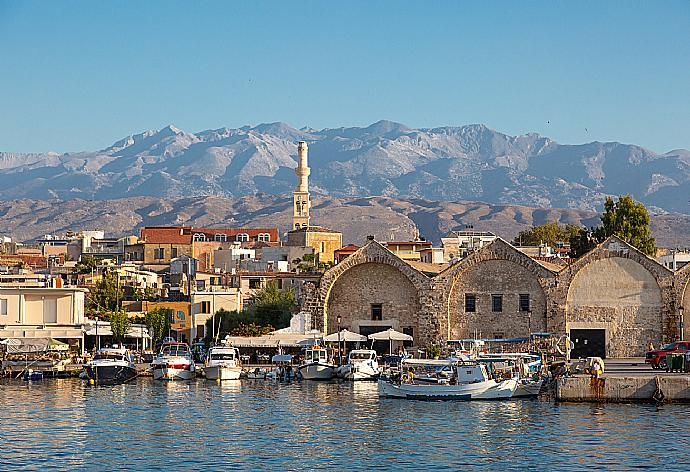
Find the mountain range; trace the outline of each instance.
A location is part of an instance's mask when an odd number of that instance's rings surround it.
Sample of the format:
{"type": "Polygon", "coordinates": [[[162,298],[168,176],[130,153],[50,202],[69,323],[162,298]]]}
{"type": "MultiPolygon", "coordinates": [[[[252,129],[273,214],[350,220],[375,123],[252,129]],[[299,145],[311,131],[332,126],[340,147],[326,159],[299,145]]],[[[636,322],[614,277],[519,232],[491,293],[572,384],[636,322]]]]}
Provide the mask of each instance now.
{"type": "MultiPolygon", "coordinates": [[[[69,230],[104,229],[110,237],[138,234],[141,227],[147,225],[192,225],[198,227],[278,227],[281,233],[289,230],[291,226],[292,197],[260,194],[238,198],[214,196],[166,198],[156,197],[133,197],[111,200],[76,200],[56,201],[20,199],[11,201],[0,201],[0,234],[10,236],[19,241],[26,241],[41,237],[46,234],[63,234],[69,230]]],[[[521,230],[550,221],[588,226],[598,225],[599,213],[584,210],[556,208],[541,209],[515,205],[493,205],[477,202],[450,202],[415,199],[398,199],[390,197],[342,198],[327,196],[318,196],[313,199],[312,223],[342,231],[344,243],[363,244],[367,235],[373,235],[380,240],[403,240],[420,236],[438,243],[440,238],[455,230],[463,230],[470,225],[476,231],[492,231],[507,240],[512,240],[521,230]]],[[[661,247],[687,247],[690,240],[690,217],[675,215],[653,215],[652,231],[661,247]]]]}
{"type": "Polygon", "coordinates": [[[171,126],[125,137],[105,149],[91,152],[49,153],[20,153],[0,152],[0,200],[105,200],[142,197],[175,199],[208,196],[235,198],[263,194],[277,196],[289,195],[295,186],[296,146],[301,139],[309,143],[310,186],[313,194],[336,199],[352,199],[380,196],[403,200],[450,201],[481,201],[493,205],[513,205],[546,208],[570,208],[587,211],[600,210],[605,196],[629,193],[647,205],[654,214],[690,214],[690,151],[676,150],[659,154],[635,145],[610,142],[564,145],[537,134],[510,136],[480,125],[415,129],[390,121],[380,121],[367,127],[323,129],[296,129],[284,123],[273,123],[235,129],[227,128],[190,133],[171,126]]]}

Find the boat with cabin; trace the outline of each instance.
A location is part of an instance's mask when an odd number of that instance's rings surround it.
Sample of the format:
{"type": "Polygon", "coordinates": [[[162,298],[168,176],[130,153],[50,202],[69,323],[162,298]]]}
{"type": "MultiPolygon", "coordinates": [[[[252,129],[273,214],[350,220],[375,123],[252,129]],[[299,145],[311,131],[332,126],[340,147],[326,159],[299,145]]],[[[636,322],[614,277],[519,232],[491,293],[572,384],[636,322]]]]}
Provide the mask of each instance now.
{"type": "Polygon", "coordinates": [[[303,380],[331,380],[334,376],[336,367],[329,358],[327,349],[320,346],[314,346],[304,349],[304,362],[297,368],[303,380]]]}
{"type": "Polygon", "coordinates": [[[131,380],[137,376],[136,366],[134,356],[126,348],[114,346],[98,349],[91,360],[84,364],[84,370],[87,377],[92,383],[103,384],[120,384],[131,380]]]}
{"type": "Polygon", "coordinates": [[[159,380],[188,380],[193,378],[196,372],[196,368],[190,348],[186,343],[172,342],[167,342],[162,345],[158,354],[154,359],[151,364],[154,379],[159,380]]]}
{"type": "Polygon", "coordinates": [[[396,376],[389,378],[380,378],[378,382],[378,391],[380,397],[409,399],[432,400],[483,400],[508,399],[512,397],[518,385],[517,379],[498,380],[491,377],[485,364],[469,360],[448,359],[442,360],[418,359],[403,359],[400,364],[399,372],[396,376]]]}
{"type": "Polygon", "coordinates": [[[339,367],[336,372],[338,377],[348,380],[358,381],[359,380],[376,380],[379,376],[381,372],[377,359],[377,351],[368,349],[354,349],[348,354],[347,363],[339,367]]]}
{"type": "Polygon", "coordinates": [[[211,347],[206,356],[204,368],[204,374],[207,379],[212,380],[235,380],[239,379],[242,372],[241,363],[239,357],[239,350],[235,347],[224,345],[211,347]]]}
{"type": "Polygon", "coordinates": [[[512,377],[518,380],[518,385],[512,398],[525,398],[538,396],[544,383],[544,377],[541,373],[542,367],[542,358],[538,355],[522,352],[516,353],[486,353],[471,357],[476,361],[487,364],[492,372],[496,373],[504,377],[512,377]]]}

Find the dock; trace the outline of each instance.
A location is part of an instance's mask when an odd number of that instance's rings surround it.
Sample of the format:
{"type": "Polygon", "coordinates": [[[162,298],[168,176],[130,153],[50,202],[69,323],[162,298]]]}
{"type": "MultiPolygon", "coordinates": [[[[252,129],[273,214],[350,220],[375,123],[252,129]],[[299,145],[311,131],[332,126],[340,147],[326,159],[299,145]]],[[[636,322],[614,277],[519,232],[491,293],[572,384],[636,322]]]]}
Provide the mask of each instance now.
{"type": "Polygon", "coordinates": [[[578,375],[571,377],[559,378],[556,383],[555,396],[556,401],[572,402],[690,402],[690,373],[669,373],[662,370],[655,370],[645,363],[643,358],[627,358],[623,359],[605,359],[605,374],[599,379],[592,379],[587,375],[578,375]]]}

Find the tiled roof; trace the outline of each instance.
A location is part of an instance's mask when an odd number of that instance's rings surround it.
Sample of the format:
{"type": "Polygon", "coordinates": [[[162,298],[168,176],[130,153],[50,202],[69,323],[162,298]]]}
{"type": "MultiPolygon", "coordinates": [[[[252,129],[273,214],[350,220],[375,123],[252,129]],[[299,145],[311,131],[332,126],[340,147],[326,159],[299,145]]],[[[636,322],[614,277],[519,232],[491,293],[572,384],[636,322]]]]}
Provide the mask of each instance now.
{"type": "Polygon", "coordinates": [[[141,230],[141,239],[147,243],[172,244],[191,244],[192,240],[191,226],[172,226],[170,227],[143,227],[141,230]]]}

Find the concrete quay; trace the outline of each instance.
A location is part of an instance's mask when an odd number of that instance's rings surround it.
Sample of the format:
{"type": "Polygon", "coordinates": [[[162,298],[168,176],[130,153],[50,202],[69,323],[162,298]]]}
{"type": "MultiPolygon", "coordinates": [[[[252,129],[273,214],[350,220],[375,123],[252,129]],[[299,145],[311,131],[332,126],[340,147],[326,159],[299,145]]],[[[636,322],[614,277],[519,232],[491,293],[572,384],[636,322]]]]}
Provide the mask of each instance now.
{"type": "Polygon", "coordinates": [[[557,401],[568,402],[685,402],[690,403],[690,373],[668,373],[664,371],[652,370],[650,366],[644,364],[644,359],[617,359],[606,361],[606,373],[599,379],[593,379],[589,376],[581,375],[570,377],[559,378],[556,383],[555,397],[557,401]]]}

